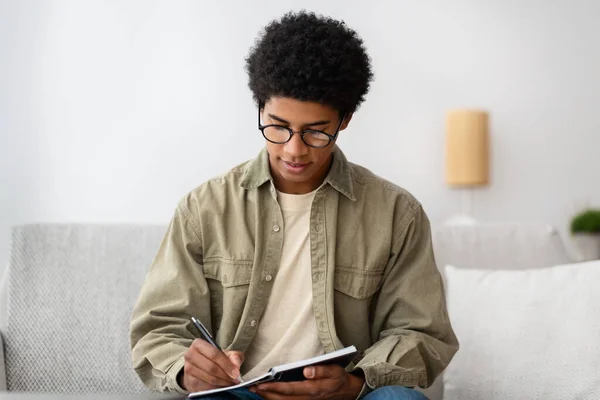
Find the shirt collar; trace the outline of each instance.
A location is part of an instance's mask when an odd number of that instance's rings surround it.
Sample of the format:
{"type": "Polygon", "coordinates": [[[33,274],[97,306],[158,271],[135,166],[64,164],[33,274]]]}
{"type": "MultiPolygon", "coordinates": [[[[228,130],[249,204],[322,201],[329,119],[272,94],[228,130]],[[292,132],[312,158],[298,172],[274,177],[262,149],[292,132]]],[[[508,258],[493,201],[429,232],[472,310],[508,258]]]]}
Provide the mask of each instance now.
{"type": "MultiPolygon", "coordinates": [[[[328,184],[351,200],[355,201],[352,176],[350,164],[343,153],[336,144],[334,145],[332,166],[325,180],[328,184]]],[[[272,181],[272,177],[270,173],[269,160],[268,154],[266,148],[263,148],[257,157],[249,162],[246,166],[243,178],[240,184],[243,188],[248,189],[258,188],[268,181],[272,181]]]]}

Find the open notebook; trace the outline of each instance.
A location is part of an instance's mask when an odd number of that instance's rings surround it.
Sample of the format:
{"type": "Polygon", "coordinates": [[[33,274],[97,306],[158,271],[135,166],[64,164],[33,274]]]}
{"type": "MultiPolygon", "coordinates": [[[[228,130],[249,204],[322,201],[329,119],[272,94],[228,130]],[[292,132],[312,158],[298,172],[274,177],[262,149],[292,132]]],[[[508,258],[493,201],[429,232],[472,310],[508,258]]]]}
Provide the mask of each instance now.
{"type": "Polygon", "coordinates": [[[304,380],[303,369],[308,366],[331,364],[336,364],[345,368],[354,358],[358,354],[357,350],[353,345],[336,351],[312,358],[273,367],[266,373],[253,379],[244,382],[237,385],[197,392],[188,394],[188,398],[197,398],[217,393],[229,391],[241,388],[248,387],[271,381],[283,381],[287,382],[304,380]]]}

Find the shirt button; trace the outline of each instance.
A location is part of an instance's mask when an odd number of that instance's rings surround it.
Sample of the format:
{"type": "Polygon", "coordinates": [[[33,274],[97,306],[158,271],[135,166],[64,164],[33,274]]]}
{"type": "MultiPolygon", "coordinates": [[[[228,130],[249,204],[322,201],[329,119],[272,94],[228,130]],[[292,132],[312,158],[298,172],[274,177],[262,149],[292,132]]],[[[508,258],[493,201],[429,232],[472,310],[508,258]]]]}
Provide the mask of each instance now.
{"type": "Polygon", "coordinates": [[[278,232],[280,231],[280,227],[278,225],[274,225],[273,227],[273,231],[278,232]]]}
{"type": "Polygon", "coordinates": [[[255,327],[256,325],[256,320],[252,320],[250,323],[251,327],[255,327]]]}
{"type": "Polygon", "coordinates": [[[271,275],[267,275],[265,278],[266,281],[269,282],[272,280],[272,276],[271,275]]]}

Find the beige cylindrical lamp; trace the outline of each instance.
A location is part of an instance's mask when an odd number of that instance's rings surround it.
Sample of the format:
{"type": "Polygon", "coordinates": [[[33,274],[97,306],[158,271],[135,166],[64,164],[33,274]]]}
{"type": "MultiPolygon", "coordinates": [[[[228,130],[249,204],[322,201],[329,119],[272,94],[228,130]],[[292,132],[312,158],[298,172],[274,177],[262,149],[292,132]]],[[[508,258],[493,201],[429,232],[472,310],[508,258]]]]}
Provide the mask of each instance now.
{"type": "Polygon", "coordinates": [[[480,110],[459,109],[461,110],[452,110],[447,113],[446,126],[446,183],[451,186],[481,186],[489,183],[489,148],[488,113],[480,110]]]}

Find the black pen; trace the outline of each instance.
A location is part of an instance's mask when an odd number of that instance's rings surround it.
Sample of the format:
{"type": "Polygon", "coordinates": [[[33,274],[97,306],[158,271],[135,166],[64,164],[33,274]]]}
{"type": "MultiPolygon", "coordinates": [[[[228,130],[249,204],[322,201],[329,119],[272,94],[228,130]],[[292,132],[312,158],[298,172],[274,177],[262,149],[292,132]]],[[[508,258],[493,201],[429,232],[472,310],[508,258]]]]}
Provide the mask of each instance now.
{"type": "MultiPolygon", "coordinates": [[[[202,323],[201,321],[194,317],[190,317],[193,323],[200,332],[205,340],[219,350],[222,351],[221,347],[219,346],[202,323]]],[[[244,382],[241,376],[236,377],[240,382],[244,382]]]]}

